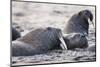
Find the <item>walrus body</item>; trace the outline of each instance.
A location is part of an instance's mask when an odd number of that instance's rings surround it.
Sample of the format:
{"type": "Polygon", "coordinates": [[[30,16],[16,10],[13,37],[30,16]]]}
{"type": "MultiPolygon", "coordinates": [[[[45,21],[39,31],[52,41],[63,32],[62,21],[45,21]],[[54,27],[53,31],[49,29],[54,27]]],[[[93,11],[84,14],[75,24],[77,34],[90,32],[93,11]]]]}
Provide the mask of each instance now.
{"type": "Polygon", "coordinates": [[[87,35],[88,35],[89,24],[88,20],[89,18],[91,22],[93,20],[93,16],[91,12],[92,11],[87,10],[83,10],[83,11],[78,12],[80,13],[75,14],[71,17],[67,23],[65,28],[64,31],[64,32],[68,34],[71,33],[81,33],[87,35]]]}
{"type": "Polygon", "coordinates": [[[12,41],[17,39],[17,38],[21,37],[21,35],[13,26],[12,29],[12,41]]]}
{"type": "Polygon", "coordinates": [[[60,29],[52,28],[49,27],[44,29],[42,28],[40,28],[30,32],[24,36],[18,39],[12,43],[12,55],[15,56],[25,56],[37,54],[44,53],[55,48],[57,48],[61,46],[59,45],[60,43],[57,33],[61,33],[61,30],[60,29]]]}

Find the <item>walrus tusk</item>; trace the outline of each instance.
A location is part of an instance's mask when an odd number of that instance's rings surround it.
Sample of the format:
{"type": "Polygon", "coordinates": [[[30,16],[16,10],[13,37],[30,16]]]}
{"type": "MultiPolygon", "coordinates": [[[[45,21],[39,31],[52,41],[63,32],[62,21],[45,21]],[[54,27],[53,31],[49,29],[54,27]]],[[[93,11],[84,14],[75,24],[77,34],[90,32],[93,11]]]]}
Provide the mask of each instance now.
{"type": "Polygon", "coordinates": [[[93,21],[91,21],[90,19],[87,21],[92,23],[94,28],[95,28],[93,21]]]}
{"type": "Polygon", "coordinates": [[[95,27],[93,21],[91,21],[93,25],[94,29],[95,27]]]}
{"type": "Polygon", "coordinates": [[[61,45],[60,43],[61,48],[65,50],[66,49],[67,51],[67,47],[65,42],[63,38],[61,37],[60,36],[61,45]]]}
{"type": "Polygon", "coordinates": [[[61,44],[60,45],[62,49],[67,50],[67,46],[64,40],[62,35],[60,33],[59,35],[59,39],[61,42],[61,44]]]}

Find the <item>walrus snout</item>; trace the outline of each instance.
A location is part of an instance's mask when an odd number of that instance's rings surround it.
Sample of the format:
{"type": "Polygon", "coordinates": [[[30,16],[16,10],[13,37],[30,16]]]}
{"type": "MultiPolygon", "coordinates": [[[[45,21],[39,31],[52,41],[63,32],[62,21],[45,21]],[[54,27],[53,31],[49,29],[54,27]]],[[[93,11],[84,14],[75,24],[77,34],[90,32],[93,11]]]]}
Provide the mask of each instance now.
{"type": "Polygon", "coordinates": [[[93,16],[90,10],[82,10],[84,11],[80,11],[79,14],[79,15],[83,15],[84,17],[84,18],[88,19],[89,18],[91,22],[93,20],[93,16]]]}
{"type": "Polygon", "coordinates": [[[89,19],[92,23],[94,27],[93,20],[92,22],[93,18],[93,15],[91,11],[89,10],[83,10],[73,15],[69,20],[66,25],[64,29],[64,31],[66,34],[75,33],[80,33],[88,35],[88,34],[89,30],[88,32],[89,28],[89,19]]]}
{"type": "Polygon", "coordinates": [[[84,11],[80,11],[79,14],[80,15],[82,15],[87,21],[89,19],[92,23],[94,27],[93,19],[93,15],[91,11],[89,10],[82,10],[84,11]]]}

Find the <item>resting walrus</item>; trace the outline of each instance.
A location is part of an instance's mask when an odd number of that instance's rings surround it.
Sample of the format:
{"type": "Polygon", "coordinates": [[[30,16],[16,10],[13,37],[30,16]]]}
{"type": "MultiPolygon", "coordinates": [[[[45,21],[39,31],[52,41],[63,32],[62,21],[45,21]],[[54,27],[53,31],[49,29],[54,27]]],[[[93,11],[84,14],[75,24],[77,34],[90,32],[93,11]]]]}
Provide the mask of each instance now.
{"type": "Polygon", "coordinates": [[[47,52],[50,50],[59,48],[62,49],[60,48],[65,49],[70,49],[79,48],[83,48],[89,46],[87,45],[87,41],[86,39],[83,35],[79,33],[75,33],[69,34],[65,36],[63,36],[61,31],[60,29],[48,27],[49,28],[41,28],[34,30],[30,32],[24,36],[20,38],[15,41],[12,42],[12,55],[15,56],[25,56],[39,54],[47,52]]]}
{"type": "MultiPolygon", "coordinates": [[[[34,30],[30,32],[24,36],[20,38],[13,42],[12,43],[12,55],[15,56],[24,56],[37,54],[44,53],[50,50],[55,49],[60,47],[61,40],[62,42],[63,40],[61,39],[64,39],[60,37],[62,37],[61,30],[60,29],[48,27],[49,28],[41,28],[34,30]]],[[[64,50],[64,47],[65,47],[66,50],[66,46],[64,42],[64,46],[62,44],[61,48],[62,46],[64,50]]]]}
{"type": "Polygon", "coordinates": [[[75,14],[71,17],[67,23],[65,28],[64,31],[64,32],[68,34],[71,33],[82,33],[86,35],[88,35],[89,24],[88,20],[89,18],[91,22],[93,19],[93,13],[92,15],[91,11],[87,10],[83,10],[83,11],[78,12],[80,13],[75,14]]]}

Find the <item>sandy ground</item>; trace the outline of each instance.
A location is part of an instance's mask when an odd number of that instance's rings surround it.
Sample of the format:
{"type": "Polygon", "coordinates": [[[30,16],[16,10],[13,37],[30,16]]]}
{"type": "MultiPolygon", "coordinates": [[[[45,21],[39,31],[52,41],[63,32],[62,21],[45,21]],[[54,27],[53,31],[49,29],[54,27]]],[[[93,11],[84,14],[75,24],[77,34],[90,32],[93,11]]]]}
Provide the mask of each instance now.
{"type": "MultiPolygon", "coordinates": [[[[53,27],[60,28],[62,30],[64,29],[65,25],[71,16],[76,13],[82,10],[87,9],[91,10],[94,16],[94,20],[93,21],[95,25],[95,7],[85,6],[70,5],[66,5],[60,4],[62,5],[56,4],[37,3],[27,2],[17,2],[13,1],[12,4],[12,26],[16,28],[20,33],[21,31],[21,34],[22,36],[29,32],[29,31],[33,30],[37,28],[44,27],[53,27]]],[[[88,61],[94,61],[96,60],[95,53],[95,52],[86,51],[82,50],[76,51],[78,50],[74,51],[68,50],[63,51],[65,50],[54,50],[45,54],[36,55],[32,56],[26,56],[12,57],[12,65],[22,65],[39,64],[54,63],[71,62],[88,61]]],[[[95,29],[91,23],[90,22],[89,30],[89,34],[88,38],[89,46],[94,45],[95,45],[95,29]]]]}

